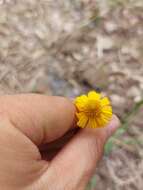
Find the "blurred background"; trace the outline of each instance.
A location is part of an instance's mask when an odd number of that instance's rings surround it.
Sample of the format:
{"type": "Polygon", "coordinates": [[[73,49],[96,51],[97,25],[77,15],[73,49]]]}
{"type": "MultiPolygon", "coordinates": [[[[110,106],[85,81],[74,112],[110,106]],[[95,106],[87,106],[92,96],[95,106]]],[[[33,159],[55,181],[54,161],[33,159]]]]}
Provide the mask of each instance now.
{"type": "Polygon", "coordinates": [[[104,158],[100,163],[95,175],[87,187],[88,190],[128,190],[139,190],[143,189],[143,108],[143,10],[143,0],[0,0],[0,94],[4,94],[25,93],[30,92],[71,97],[84,93],[92,89],[102,92],[111,98],[114,111],[120,118],[122,127],[117,132],[106,144],[104,158]]]}

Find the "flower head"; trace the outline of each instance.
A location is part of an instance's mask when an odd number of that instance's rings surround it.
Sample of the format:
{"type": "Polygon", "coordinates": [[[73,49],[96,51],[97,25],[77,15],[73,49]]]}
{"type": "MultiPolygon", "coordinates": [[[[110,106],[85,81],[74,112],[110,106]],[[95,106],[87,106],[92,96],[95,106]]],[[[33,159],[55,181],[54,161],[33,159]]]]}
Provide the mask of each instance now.
{"type": "Polygon", "coordinates": [[[112,114],[112,108],[109,99],[106,97],[102,97],[102,95],[101,94],[96,92],[97,91],[90,91],[86,97],[86,95],[82,95],[78,97],[75,99],[75,103],[77,110],[76,117],[77,115],[78,121],[77,125],[82,128],[88,126],[92,128],[103,127],[111,120],[112,114]]]}

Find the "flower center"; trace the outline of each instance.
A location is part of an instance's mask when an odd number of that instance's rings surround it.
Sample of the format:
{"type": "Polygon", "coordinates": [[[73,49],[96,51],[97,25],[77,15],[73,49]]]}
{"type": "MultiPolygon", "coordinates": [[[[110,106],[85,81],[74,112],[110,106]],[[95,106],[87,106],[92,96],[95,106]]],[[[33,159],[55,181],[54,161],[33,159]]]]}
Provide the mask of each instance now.
{"type": "Polygon", "coordinates": [[[89,99],[91,100],[88,100],[86,107],[85,112],[88,117],[95,117],[99,116],[99,113],[100,115],[102,108],[101,110],[101,105],[99,100],[89,99]]]}

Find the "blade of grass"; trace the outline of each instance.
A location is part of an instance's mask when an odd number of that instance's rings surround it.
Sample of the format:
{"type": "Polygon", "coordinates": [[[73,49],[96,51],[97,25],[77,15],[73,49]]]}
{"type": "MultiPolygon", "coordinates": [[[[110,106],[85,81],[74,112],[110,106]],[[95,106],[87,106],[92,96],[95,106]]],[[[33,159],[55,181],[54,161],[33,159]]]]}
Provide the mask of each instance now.
{"type": "Polygon", "coordinates": [[[122,121],[121,119],[122,127],[122,128],[126,129],[128,126],[129,121],[132,116],[136,115],[140,108],[143,104],[143,99],[141,100],[135,104],[131,111],[127,113],[125,117],[124,117],[122,121]]]}
{"type": "MultiPolygon", "coordinates": [[[[105,155],[109,155],[110,151],[111,152],[115,145],[114,142],[119,140],[117,139],[126,132],[129,126],[130,118],[136,115],[143,104],[143,99],[141,100],[134,105],[130,112],[127,113],[123,119],[121,119],[121,128],[119,128],[115,134],[114,135],[114,136],[109,139],[105,146],[105,155]]],[[[124,144],[126,144],[125,142],[124,144]]]]}

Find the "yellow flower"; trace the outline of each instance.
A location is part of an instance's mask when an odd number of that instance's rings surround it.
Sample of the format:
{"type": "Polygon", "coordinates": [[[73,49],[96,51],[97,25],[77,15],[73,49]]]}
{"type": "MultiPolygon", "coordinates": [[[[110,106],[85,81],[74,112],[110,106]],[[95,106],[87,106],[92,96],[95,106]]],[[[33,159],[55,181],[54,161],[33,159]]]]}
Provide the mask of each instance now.
{"type": "Polygon", "coordinates": [[[76,114],[78,121],[77,125],[82,128],[86,127],[87,126],[93,128],[103,127],[111,120],[112,114],[112,108],[109,99],[106,97],[102,97],[102,95],[101,94],[96,92],[97,91],[90,91],[86,97],[86,95],[82,95],[76,98],[75,100],[75,104],[78,112],[76,114]]]}

